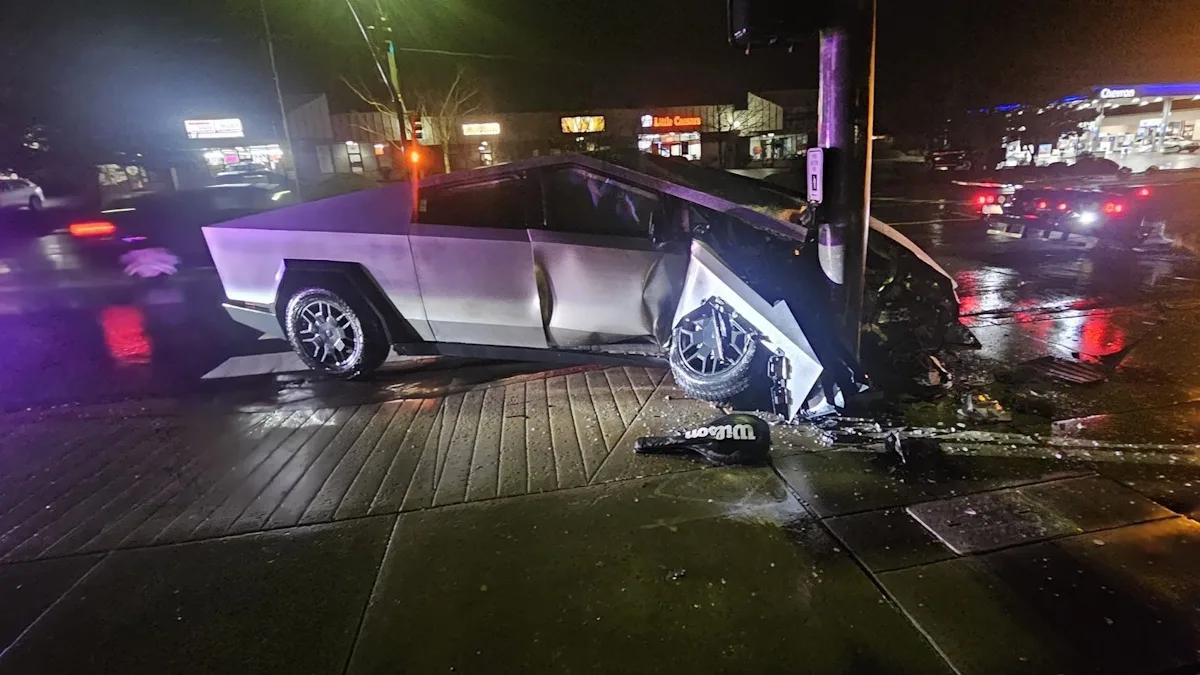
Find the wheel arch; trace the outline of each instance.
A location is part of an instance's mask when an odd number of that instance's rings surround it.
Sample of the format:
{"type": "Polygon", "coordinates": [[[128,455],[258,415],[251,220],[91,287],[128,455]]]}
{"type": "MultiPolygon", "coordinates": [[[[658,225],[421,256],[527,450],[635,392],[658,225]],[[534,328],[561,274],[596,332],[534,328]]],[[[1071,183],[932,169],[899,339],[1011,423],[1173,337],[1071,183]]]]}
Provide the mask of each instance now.
{"type": "Polygon", "coordinates": [[[274,311],[281,326],[286,325],[287,302],[292,295],[303,288],[317,286],[335,290],[348,287],[359,294],[381,321],[391,344],[402,344],[422,341],[419,335],[409,322],[398,312],[378,283],[366,268],[360,263],[295,259],[284,259],[282,275],[277,288],[274,311]]]}

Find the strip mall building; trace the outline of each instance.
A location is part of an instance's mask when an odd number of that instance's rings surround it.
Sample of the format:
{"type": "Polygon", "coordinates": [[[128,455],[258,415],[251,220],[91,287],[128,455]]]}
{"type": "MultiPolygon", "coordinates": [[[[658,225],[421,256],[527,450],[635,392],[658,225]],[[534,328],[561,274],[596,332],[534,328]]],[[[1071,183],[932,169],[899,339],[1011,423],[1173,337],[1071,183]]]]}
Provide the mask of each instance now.
{"type": "MultiPolygon", "coordinates": [[[[479,167],[530,157],[605,149],[634,149],[724,167],[738,167],[798,157],[815,138],[817,94],[812,90],[747,93],[744,103],[710,105],[481,114],[460,120],[422,119],[422,140],[430,169],[436,171],[446,166],[441,153],[447,153],[451,170],[479,167]]],[[[401,133],[396,117],[378,113],[330,113],[325,95],[315,97],[290,112],[288,118],[302,181],[310,182],[335,173],[379,174],[384,179],[398,159],[393,148],[401,133]]]]}

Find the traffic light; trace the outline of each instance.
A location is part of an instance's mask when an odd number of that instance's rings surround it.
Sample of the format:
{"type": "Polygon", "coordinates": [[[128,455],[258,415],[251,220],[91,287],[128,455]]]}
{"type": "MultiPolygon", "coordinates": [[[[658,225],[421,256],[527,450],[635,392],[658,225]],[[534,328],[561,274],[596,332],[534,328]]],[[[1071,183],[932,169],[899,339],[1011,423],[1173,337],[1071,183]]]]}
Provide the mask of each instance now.
{"type": "Polygon", "coordinates": [[[414,165],[419,164],[421,159],[421,155],[419,151],[414,149],[410,152],[409,157],[410,162],[414,165]]]}
{"type": "Polygon", "coordinates": [[[424,141],[425,139],[422,120],[414,116],[412,120],[413,141],[424,141]]]}
{"type": "Polygon", "coordinates": [[[733,45],[747,50],[775,45],[788,45],[814,38],[819,31],[829,25],[843,0],[728,0],[729,39],[733,45]]]}

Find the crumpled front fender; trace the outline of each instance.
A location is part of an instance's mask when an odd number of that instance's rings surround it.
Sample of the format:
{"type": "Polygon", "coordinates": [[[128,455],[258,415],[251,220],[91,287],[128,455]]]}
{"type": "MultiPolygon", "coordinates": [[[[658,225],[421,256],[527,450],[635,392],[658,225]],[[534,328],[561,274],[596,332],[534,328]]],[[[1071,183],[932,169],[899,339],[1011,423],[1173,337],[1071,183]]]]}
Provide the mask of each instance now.
{"type": "MultiPolygon", "coordinates": [[[[761,337],[761,344],[771,353],[785,357],[789,366],[784,383],[788,393],[787,419],[794,420],[822,373],[823,368],[805,334],[785,302],[769,303],[732,272],[708,245],[696,239],[691,244],[689,267],[672,326],[677,326],[684,317],[700,307],[711,298],[719,298],[727,306],[738,313],[761,337]]],[[[764,374],[762,386],[770,386],[764,374]]]]}

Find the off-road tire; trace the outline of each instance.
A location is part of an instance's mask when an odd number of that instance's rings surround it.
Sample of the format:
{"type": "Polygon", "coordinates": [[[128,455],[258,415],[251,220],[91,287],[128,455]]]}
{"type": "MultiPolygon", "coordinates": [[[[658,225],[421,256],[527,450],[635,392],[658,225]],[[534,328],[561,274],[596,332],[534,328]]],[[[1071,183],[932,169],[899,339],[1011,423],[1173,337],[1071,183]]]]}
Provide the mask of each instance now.
{"type": "Polygon", "coordinates": [[[719,372],[711,374],[697,373],[686,365],[680,345],[679,327],[675,327],[669,358],[669,362],[676,383],[688,397],[720,404],[728,402],[732,398],[749,388],[753,380],[753,366],[757,349],[757,338],[752,337],[747,343],[747,347],[741,358],[729,367],[719,372]]]}
{"type": "Polygon", "coordinates": [[[319,287],[309,287],[296,291],[288,301],[285,314],[285,333],[293,349],[310,369],[344,380],[360,380],[369,378],[385,361],[391,348],[386,331],[378,315],[355,290],[339,288],[335,290],[319,287]],[[352,355],[344,364],[337,366],[321,362],[307,351],[300,335],[302,310],[318,301],[326,303],[342,313],[349,319],[351,332],[358,337],[352,355]]]}

